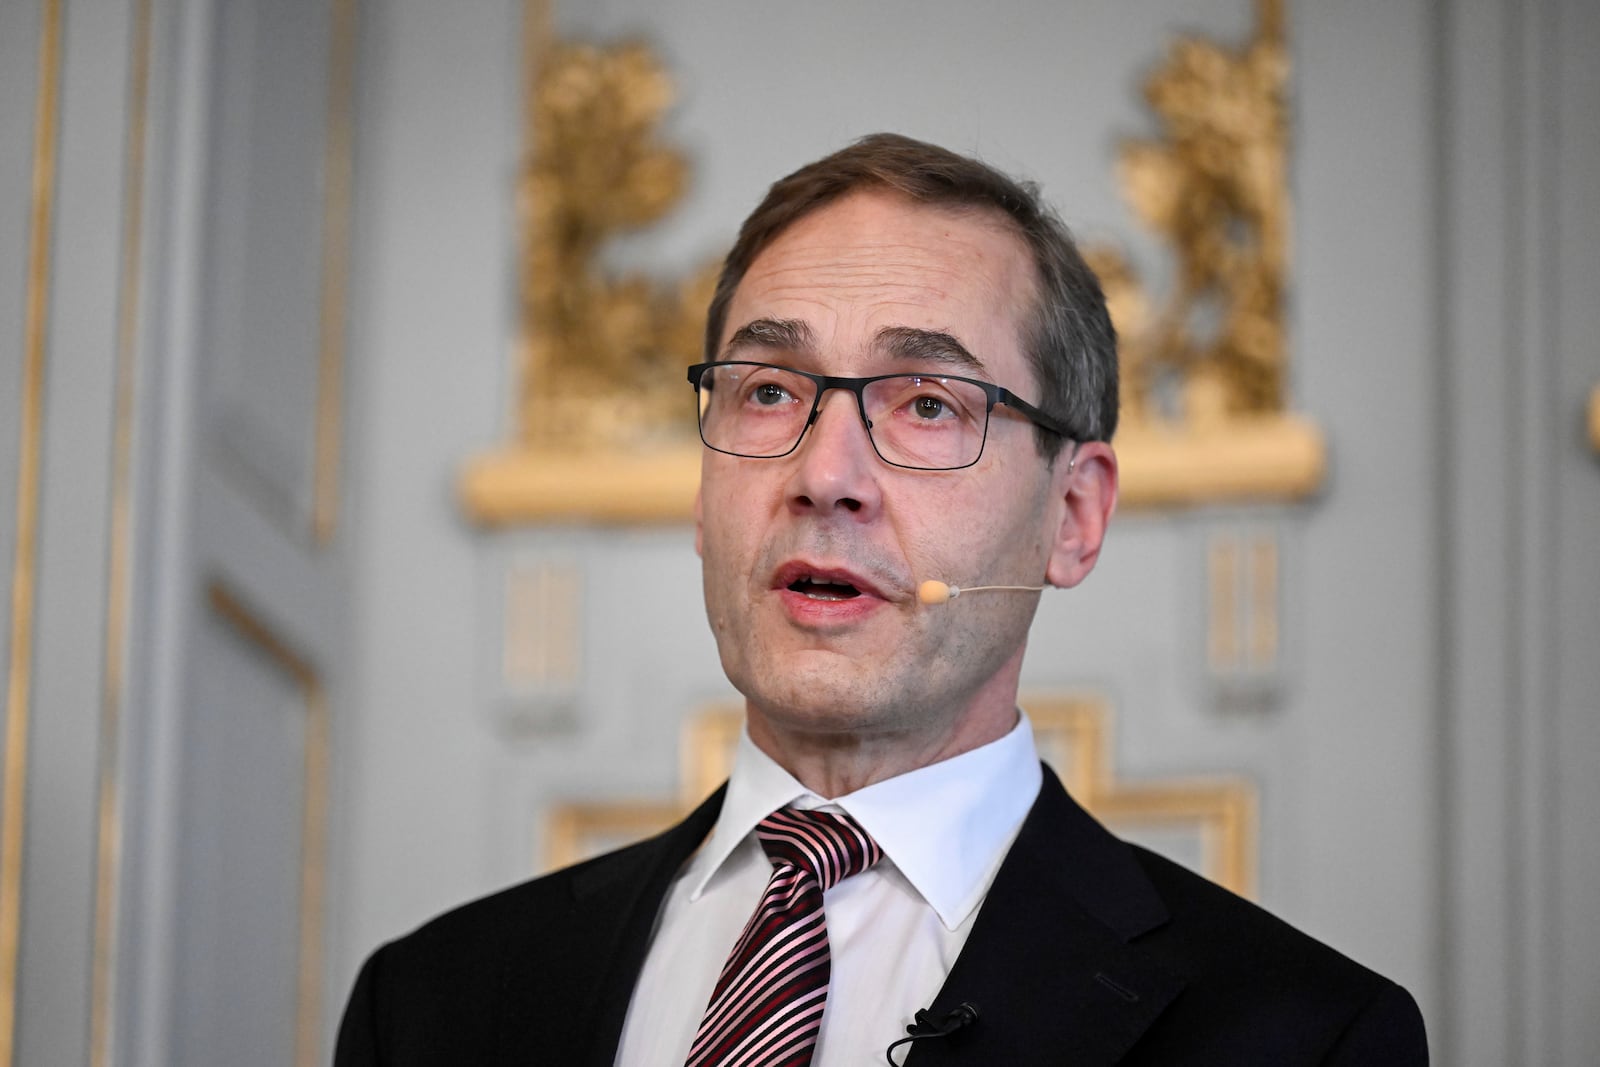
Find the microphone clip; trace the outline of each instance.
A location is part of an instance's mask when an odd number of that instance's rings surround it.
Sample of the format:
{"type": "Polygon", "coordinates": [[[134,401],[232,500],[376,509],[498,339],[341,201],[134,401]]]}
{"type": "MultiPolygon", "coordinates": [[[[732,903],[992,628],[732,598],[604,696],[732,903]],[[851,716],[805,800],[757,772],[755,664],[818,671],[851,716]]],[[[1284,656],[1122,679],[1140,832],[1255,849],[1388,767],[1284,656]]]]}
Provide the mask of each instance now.
{"type": "Polygon", "coordinates": [[[899,1047],[921,1039],[947,1037],[976,1023],[979,1018],[979,1009],[971,1001],[963,1001],[938,1020],[934,1020],[930,1009],[919,1009],[914,1013],[913,1022],[906,1026],[908,1036],[891,1043],[885,1051],[885,1058],[891,1067],[902,1067],[894,1058],[893,1053],[899,1047]]]}

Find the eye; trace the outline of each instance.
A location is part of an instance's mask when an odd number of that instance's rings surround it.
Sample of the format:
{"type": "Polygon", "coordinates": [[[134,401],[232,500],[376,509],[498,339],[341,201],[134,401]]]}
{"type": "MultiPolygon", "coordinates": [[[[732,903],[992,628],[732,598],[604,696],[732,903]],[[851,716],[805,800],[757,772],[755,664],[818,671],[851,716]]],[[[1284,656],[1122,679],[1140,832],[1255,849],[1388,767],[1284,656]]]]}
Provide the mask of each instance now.
{"type": "Polygon", "coordinates": [[[754,403],[761,406],[773,406],[793,401],[793,397],[784,387],[772,382],[761,382],[755,384],[751,391],[751,398],[754,403]]]}
{"type": "Polygon", "coordinates": [[[891,408],[912,422],[925,425],[969,420],[973,404],[960,392],[959,383],[950,380],[920,376],[908,376],[903,378],[888,380],[884,385],[895,388],[891,408]]]}

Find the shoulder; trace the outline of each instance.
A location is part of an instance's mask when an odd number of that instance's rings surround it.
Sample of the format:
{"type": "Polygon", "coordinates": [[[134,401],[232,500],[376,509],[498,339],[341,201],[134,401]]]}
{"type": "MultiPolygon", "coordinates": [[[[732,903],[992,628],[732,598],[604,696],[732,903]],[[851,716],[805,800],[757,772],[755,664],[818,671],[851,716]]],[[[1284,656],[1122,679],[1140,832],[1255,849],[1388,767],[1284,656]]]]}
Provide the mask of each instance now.
{"type": "Polygon", "coordinates": [[[340,1031],[337,1064],[477,1062],[491,1041],[524,1040],[535,1029],[548,1041],[572,1040],[611,1020],[603,1014],[615,1006],[599,993],[627,979],[645,945],[662,894],[681,864],[701,841],[720,804],[720,792],[684,821],[659,836],[456,907],[378,949],[367,960],[351,994],[340,1031]]]}
{"type": "Polygon", "coordinates": [[[641,907],[650,911],[678,869],[702,842],[720,809],[723,791],[719,789],[681,822],[654,837],[500,891],[445,912],[381,950],[387,966],[424,965],[434,973],[446,962],[464,968],[530,948],[583,950],[599,933],[617,930],[623,914],[641,907]]]}
{"type": "Polygon", "coordinates": [[[1250,902],[1148,850],[1130,844],[1134,857],[1168,908],[1169,920],[1139,940],[1140,948],[1186,979],[1186,988],[1152,1038],[1165,1034],[1191,1049],[1201,1033],[1248,1033],[1264,1047],[1301,1050],[1311,1060],[1342,1063],[1426,1064],[1427,1057],[1423,1023],[1413,998],[1400,986],[1250,902]]]}
{"type": "Polygon", "coordinates": [[[596,941],[608,915],[616,923],[627,904],[606,889],[626,884],[627,876],[649,860],[648,845],[639,845],[506,889],[452,909],[379,948],[366,961],[348,1001],[339,1038],[338,1064],[464,1062],[458,1057],[475,1055],[470,1042],[487,1040],[501,1027],[502,997],[510,985],[528,986],[526,1004],[552,992],[536,988],[541,975],[562,975],[576,981],[583,961],[597,959],[596,941]],[[540,969],[525,977],[520,960],[538,961],[540,969]]]}
{"type": "Polygon", "coordinates": [[[664,838],[653,838],[482,897],[445,912],[378,950],[373,957],[387,981],[407,987],[424,983],[436,991],[465,988],[495,976],[503,959],[514,953],[535,952],[547,959],[588,950],[599,927],[620,917],[668,850],[664,838]]]}
{"type": "Polygon", "coordinates": [[[389,967],[411,962],[424,962],[434,972],[443,962],[455,960],[465,967],[501,955],[507,945],[530,936],[544,936],[570,929],[569,922],[591,908],[603,907],[608,892],[627,888],[630,879],[647,866],[657,850],[655,841],[640,843],[507,888],[450,909],[383,947],[389,967]]]}

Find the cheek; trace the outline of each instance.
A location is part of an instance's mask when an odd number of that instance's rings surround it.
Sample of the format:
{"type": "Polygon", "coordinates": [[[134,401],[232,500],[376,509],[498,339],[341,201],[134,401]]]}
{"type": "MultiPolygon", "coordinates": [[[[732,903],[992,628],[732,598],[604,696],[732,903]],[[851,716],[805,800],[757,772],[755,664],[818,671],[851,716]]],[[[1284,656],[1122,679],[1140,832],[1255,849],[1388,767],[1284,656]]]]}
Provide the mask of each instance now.
{"type": "Polygon", "coordinates": [[[726,480],[712,483],[703,491],[702,520],[696,529],[696,548],[701,559],[708,609],[725,612],[732,608],[732,598],[738,596],[750,577],[764,540],[764,527],[755,511],[754,494],[744,486],[726,480]]]}

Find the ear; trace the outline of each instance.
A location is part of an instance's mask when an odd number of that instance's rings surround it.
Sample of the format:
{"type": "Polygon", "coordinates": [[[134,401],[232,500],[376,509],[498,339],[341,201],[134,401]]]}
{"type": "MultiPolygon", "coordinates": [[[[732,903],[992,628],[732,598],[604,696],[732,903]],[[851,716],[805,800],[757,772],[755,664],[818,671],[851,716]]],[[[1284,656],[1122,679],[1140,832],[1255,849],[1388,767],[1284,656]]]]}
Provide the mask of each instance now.
{"type": "Polygon", "coordinates": [[[1118,486],[1117,458],[1110,445],[1104,442],[1086,442],[1078,445],[1068,463],[1058,459],[1052,485],[1063,506],[1046,572],[1046,579],[1051,585],[1067,588],[1077,585],[1091,572],[1098,558],[1110,518],[1116,506],[1118,486]]]}
{"type": "Polygon", "coordinates": [[[693,512],[695,531],[695,553],[703,558],[703,508],[702,489],[698,486],[694,497],[693,512]]]}

